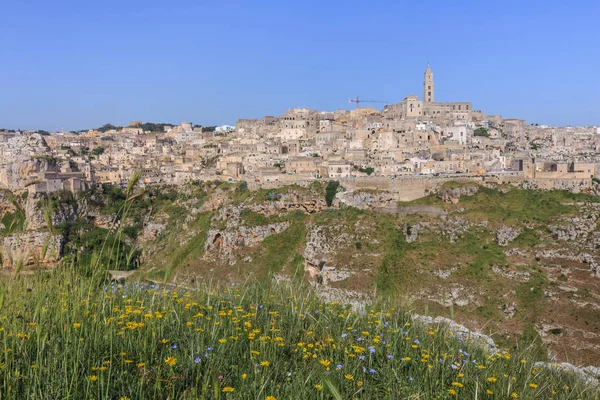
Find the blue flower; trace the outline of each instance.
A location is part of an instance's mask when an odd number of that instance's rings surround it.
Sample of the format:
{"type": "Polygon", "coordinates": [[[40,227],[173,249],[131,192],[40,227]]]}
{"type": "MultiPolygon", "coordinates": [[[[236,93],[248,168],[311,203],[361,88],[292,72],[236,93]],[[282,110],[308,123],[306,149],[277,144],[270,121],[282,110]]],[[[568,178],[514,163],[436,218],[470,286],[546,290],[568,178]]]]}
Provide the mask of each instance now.
{"type": "Polygon", "coordinates": [[[456,365],[452,364],[451,366],[453,370],[456,370],[458,367],[456,365]]]}
{"type": "Polygon", "coordinates": [[[200,357],[197,357],[194,359],[194,363],[198,364],[201,360],[200,357]]]}
{"type": "Polygon", "coordinates": [[[393,355],[389,354],[387,356],[388,359],[393,359],[393,355]]]}
{"type": "Polygon", "coordinates": [[[419,344],[420,342],[420,340],[419,339],[415,339],[414,342],[415,344],[419,344]]]}
{"type": "Polygon", "coordinates": [[[177,344],[173,344],[171,347],[171,349],[176,349],[177,348],[177,344]]]}
{"type": "Polygon", "coordinates": [[[343,365],[341,364],[339,364],[335,367],[338,369],[342,369],[343,367],[343,365]]]}
{"type": "Polygon", "coordinates": [[[376,370],[371,368],[370,370],[369,368],[369,373],[371,374],[375,374],[376,372],[376,370]]]}
{"type": "Polygon", "coordinates": [[[369,346],[369,348],[368,348],[370,353],[372,354],[376,352],[375,348],[373,346],[369,346]]]}
{"type": "Polygon", "coordinates": [[[360,361],[361,360],[364,360],[366,358],[364,357],[366,356],[363,355],[359,356],[360,361]]]}
{"type": "Polygon", "coordinates": [[[347,336],[346,332],[345,334],[344,332],[341,336],[342,338],[346,338],[347,336]]]}
{"type": "Polygon", "coordinates": [[[215,349],[212,347],[208,347],[207,349],[208,351],[212,351],[215,349]]]}

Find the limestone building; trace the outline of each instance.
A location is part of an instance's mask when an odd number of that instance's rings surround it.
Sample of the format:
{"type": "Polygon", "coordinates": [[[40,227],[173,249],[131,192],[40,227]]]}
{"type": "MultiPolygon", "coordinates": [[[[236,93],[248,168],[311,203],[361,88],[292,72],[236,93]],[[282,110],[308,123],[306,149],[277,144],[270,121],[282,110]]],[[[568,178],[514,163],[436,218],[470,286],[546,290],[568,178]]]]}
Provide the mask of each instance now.
{"type": "Polygon", "coordinates": [[[441,121],[447,119],[458,120],[470,122],[473,117],[472,102],[435,102],[435,86],[432,71],[429,64],[424,74],[423,89],[423,100],[419,100],[417,96],[411,94],[399,103],[384,107],[384,113],[388,118],[405,120],[410,119],[441,121]]]}

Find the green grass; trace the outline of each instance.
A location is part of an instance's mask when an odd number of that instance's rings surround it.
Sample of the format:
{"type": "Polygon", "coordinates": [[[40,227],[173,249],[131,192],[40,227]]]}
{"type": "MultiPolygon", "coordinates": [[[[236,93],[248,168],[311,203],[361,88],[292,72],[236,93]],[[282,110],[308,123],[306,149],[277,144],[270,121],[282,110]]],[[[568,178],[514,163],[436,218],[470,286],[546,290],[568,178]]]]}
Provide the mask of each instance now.
{"type": "Polygon", "coordinates": [[[191,224],[190,229],[197,229],[196,234],[189,239],[186,244],[177,247],[172,254],[163,278],[166,282],[171,278],[173,273],[176,269],[187,261],[198,258],[203,254],[207,233],[210,228],[210,223],[212,216],[212,212],[204,212],[206,213],[199,214],[193,224],[191,224]]]}
{"type": "Polygon", "coordinates": [[[299,244],[303,241],[306,233],[306,227],[302,221],[297,220],[291,223],[289,227],[280,233],[271,235],[264,239],[260,245],[257,257],[259,268],[259,277],[265,278],[274,273],[280,272],[287,264],[293,260],[295,254],[297,253],[299,244]]]}
{"type": "Polygon", "coordinates": [[[274,285],[267,289],[260,285],[234,286],[204,286],[192,291],[174,286],[152,287],[144,283],[117,287],[105,284],[96,276],[84,279],[63,267],[53,272],[0,283],[0,398],[5,399],[107,398],[114,399],[268,399],[335,399],[462,398],[508,399],[513,392],[521,399],[595,399],[599,394],[571,375],[548,370],[534,370],[535,355],[531,346],[487,355],[468,340],[460,341],[444,328],[420,326],[397,309],[373,305],[364,313],[355,313],[346,306],[334,303],[322,303],[296,285],[288,286],[274,285]]]}
{"type": "Polygon", "coordinates": [[[26,226],[26,222],[25,213],[23,209],[17,209],[13,212],[7,212],[2,216],[1,221],[4,227],[0,232],[3,235],[10,235],[24,230],[26,226]]]}

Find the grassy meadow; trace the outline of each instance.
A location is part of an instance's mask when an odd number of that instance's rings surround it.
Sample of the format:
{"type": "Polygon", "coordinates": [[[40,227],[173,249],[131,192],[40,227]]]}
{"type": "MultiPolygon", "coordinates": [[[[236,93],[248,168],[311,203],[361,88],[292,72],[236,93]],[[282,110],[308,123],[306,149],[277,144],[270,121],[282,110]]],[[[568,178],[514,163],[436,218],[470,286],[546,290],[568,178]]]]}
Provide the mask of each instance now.
{"type": "Polygon", "coordinates": [[[275,284],[269,287],[254,283],[196,287],[192,290],[166,284],[143,283],[120,285],[107,283],[100,271],[87,277],[65,266],[54,271],[4,280],[0,286],[0,398],[7,399],[405,399],[597,399],[599,393],[568,373],[536,368],[529,348],[486,354],[467,339],[459,339],[442,327],[416,325],[410,317],[394,307],[374,306],[364,312],[356,312],[341,304],[320,302],[304,288],[275,284]]]}

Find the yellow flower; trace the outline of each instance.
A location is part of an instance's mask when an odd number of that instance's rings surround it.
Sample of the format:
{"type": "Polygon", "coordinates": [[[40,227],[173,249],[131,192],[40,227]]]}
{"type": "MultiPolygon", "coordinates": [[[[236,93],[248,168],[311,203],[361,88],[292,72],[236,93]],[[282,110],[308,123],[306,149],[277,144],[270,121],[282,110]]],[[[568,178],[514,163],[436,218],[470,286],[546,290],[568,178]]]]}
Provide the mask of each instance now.
{"type": "Polygon", "coordinates": [[[321,364],[325,367],[329,367],[329,366],[331,363],[331,361],[323,359],[321,361],[320,359],[320,364],[321,364]]]}
{"type": "Polygon", "coordinates": [[[276,397],[272,396],[268,396],[264,399],[267,400],[277,400],[276,397]]]}
{"type": "Polygon", "coordinates": [[[357,384],[358,387],[362,387],[363,385],[363,381],[358,381],[357,384]]]}
{"type": "Polygon", "coordinates": [[[226,393],[230,393],[234,392],[235,389],[232,387],[231,387],[227,386],[229,387],[224,387],[222,390],[222,392],[226,393]]]}
{"type": "Polygon", "coordinates": [[[518,398],[518,394],[516,392],[512,392],[510,396],[515,399],[518,398]]]}
{"type": "Polygon", "coordinates": [[[491,383],[495,383],[497,380],[498,379],[494,377],[490,377],[486,380],[491,383]]]}
{"type": "Polygon", "coordinates": [[[323,388],[324,387],[320,384],[317,384],[314,386],[316,390],[321,391],[323,388]]]}
{"type": "Polygon", "coordinates": [[[459,373],[458,376],[458,378],[463,378],[464,377],[464,373],[459,373]]]}
{"type": "Polygon", "coordinates": [[[177,359],[174,357],[168,357],[163,361],[167,364],[171,366],[175,365],[177,363],[177,359]]]}
{"type": "Polygon", "coordinates": [[[268,361],[262,361],[260,364],[261,366],[266,367],[270,366],[270,362],[268,361]]]}
{"type": "Polygon", "coordinates": [[[81,323],[73,323],[73,328],[77,328],[81,327],[81,323]]]}
{"type": "Polygon", "coordinates": [[[401,360],[405,361],[409,361],[412,359],[409,357],[405,357],[401,360]]]}
{"type": "Polygon", "coordinates": [[[93,382],[98,380],[98,376],[96,375],[90,375],[88,379],[93,382]]]}
{"type": "Polygon", "coordinates": [[[454,390],[453,389],[449,389],[448,392],[450,395],[456,395],[457,392],[454,390]]]}
{"type": "Polygon", "coordinates": [[[241,377],[244,381],[247,377],[247,374],[245,373],[244,372],[241,376],[241,377]]]}
{"type": "Polygon", "coordinates": [[[121,396],[119,400],[130,400],[130,398],[126,396],[121,396]]]}
{"type": "Polygon", "coordinates": [[[140,362],[136,364],[137,368],[141,368],[145,366],[145,363],[141,362],[140,362]]]}
{"type": "Polygon", "coordinates": [[[460,388],[464,386],[462,383],[458,382],[454,382],[453,381],[452,386],[460,388]]]}
{"type": "Polygon", "coordinates": [[[349,374],[345,374],[344,377],[347,380],[354,380],[354,379],[353,375],[349,374]]]}
{"type": "Polygon", "coordinates": [[[492,391],[488,389],[487,388],[486,393],[489,395],[493,395],[493,391],[492,391]]]}
{"type": "Polygon", "coordinates": [[[226,339],[222,338],[223,339],[219,339],[218,342],[222,344],[224,344],[228,341],[226,339]]]}
{"type": "Polygon", "coordinates": [[[530,383],[529,386],[529,387],[534,388],[534,389],[538,387],[538,385],[534,383],[530,383]]]}

